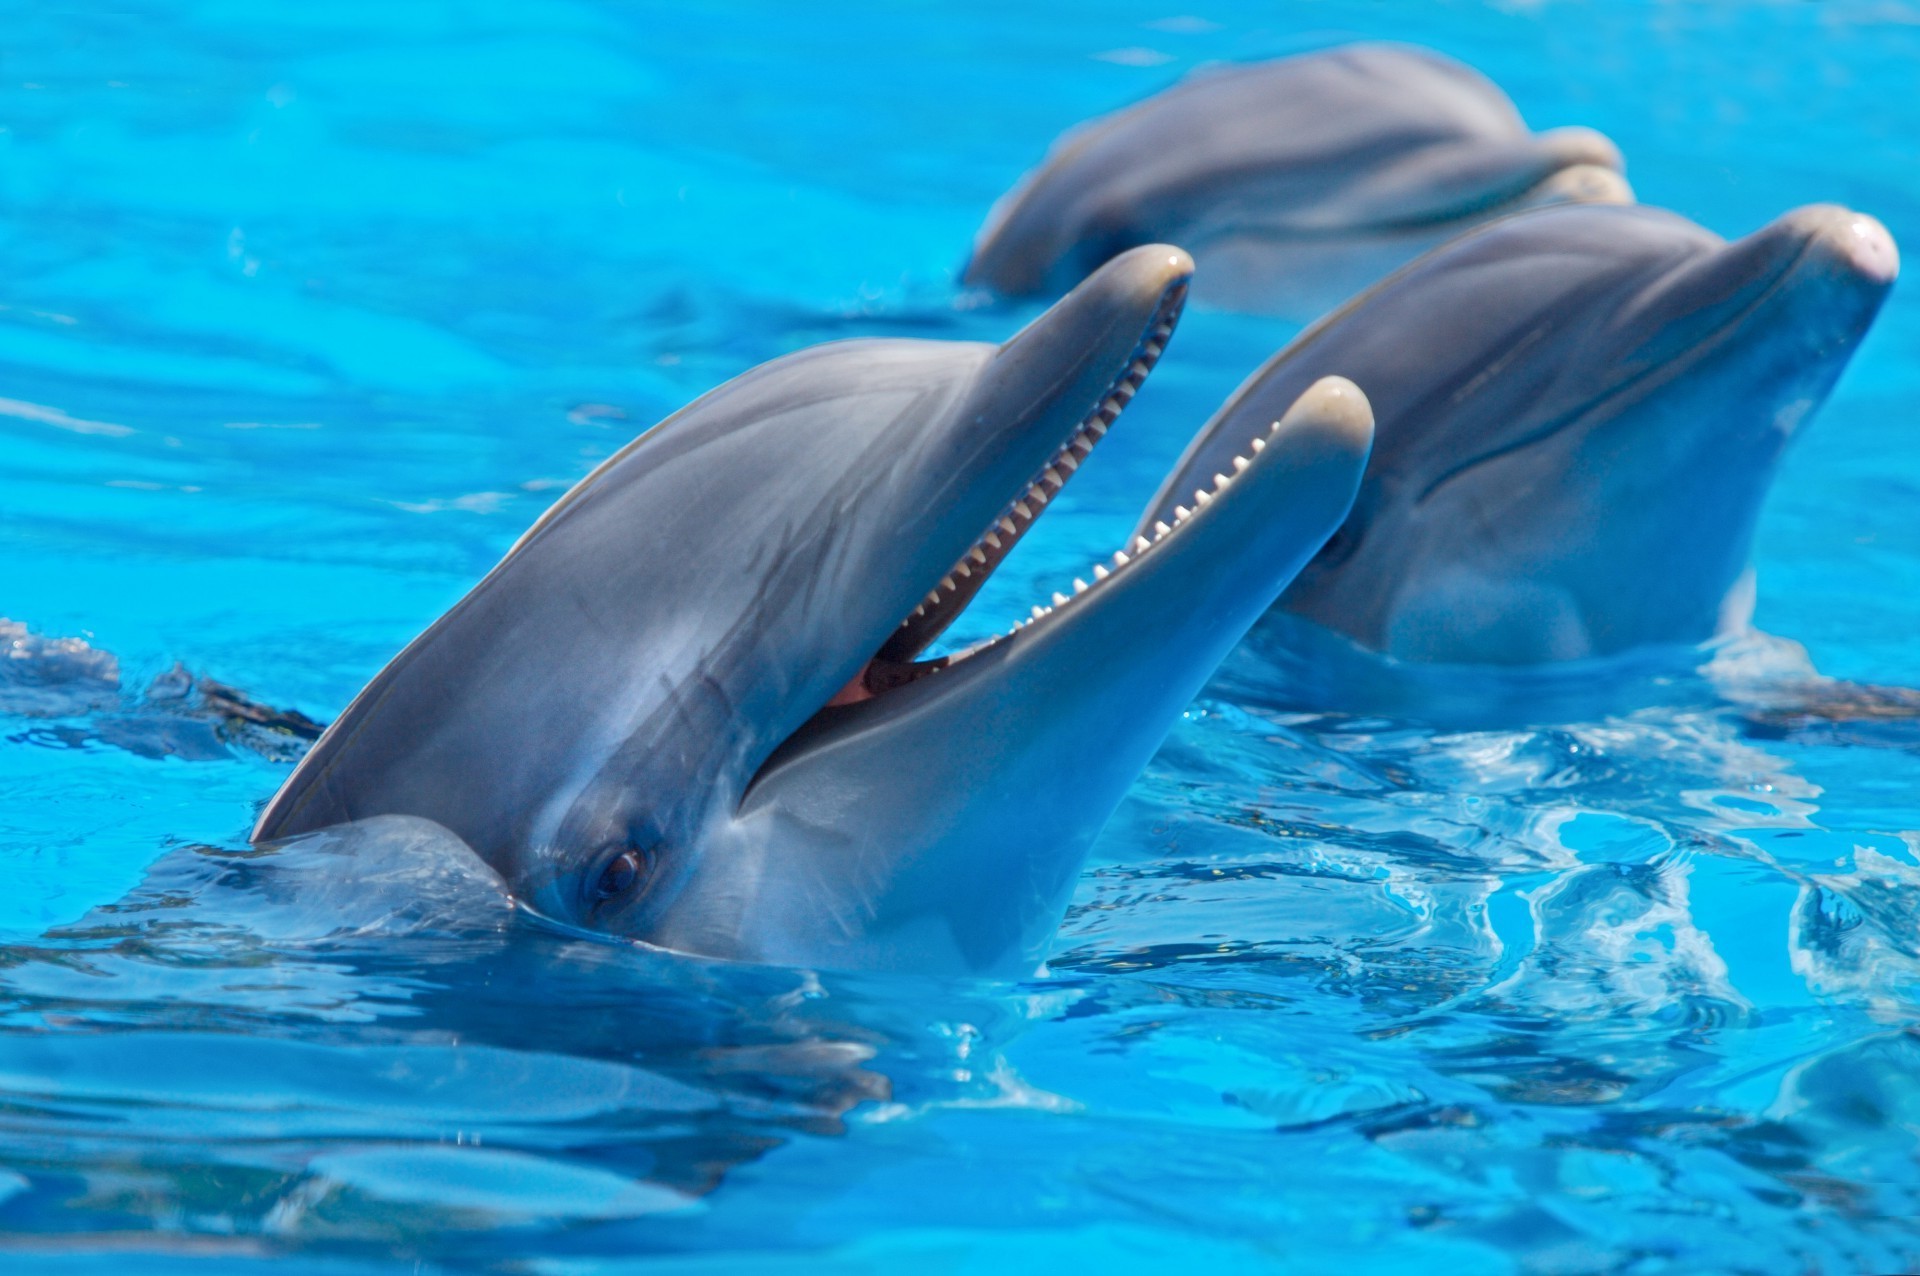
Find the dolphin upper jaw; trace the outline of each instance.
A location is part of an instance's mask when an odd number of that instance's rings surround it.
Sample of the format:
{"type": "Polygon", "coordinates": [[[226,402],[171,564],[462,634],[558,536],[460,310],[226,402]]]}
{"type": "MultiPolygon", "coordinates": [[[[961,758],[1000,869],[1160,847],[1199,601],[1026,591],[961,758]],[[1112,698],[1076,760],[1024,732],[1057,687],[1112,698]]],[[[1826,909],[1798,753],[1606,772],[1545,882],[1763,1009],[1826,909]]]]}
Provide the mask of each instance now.
{"type": "MultiPolygon", "coordinates": [[[[1020,423],[1036,404],[1060,401],[1094,405],[1063,436],[1055,450],[990,518],[966,523],[973,537],[877,650],[875,664],[898,666],[923,650],[951,623],[1089,455],[1133,397],[1162,354],[1185,300],[1193,265],[1184,251],[1156,245],[1134,250],[1093,277],[1002,345],[982,374],[962,414],[974,420],[1011,419],[1020,423]]],[[[890,669],[885,682],[877,690],[898,680],[890,669]]]]}

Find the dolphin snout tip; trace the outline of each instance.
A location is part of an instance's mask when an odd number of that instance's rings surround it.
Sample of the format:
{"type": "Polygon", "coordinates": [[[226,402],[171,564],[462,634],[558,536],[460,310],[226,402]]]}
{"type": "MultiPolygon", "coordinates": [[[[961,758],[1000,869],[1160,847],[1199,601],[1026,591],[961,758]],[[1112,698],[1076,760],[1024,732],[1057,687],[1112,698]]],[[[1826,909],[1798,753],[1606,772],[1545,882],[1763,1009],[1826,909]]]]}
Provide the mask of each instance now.
{"type": "Polygon", "coordinates": [[[1869,215],[1854,213],[1849,216],[1840,232],[1842,249],[1858,271],[1874,283],[1891,284],[1898,276],[1900,265],[1898,248],[1891,234],[1881,222],[1869,215]]]}
{"type": "Polygon", "coordinates": [[[1822,251],[1839,267],[1869,284],[1884,287],[1894,282],[1899,272],[1899,251],[1888,229],[1877,218],[1838,205],[1818,204],[1797,209],[1783,217],[1782,221],[1806,236],[1810,250],[1822,251]]]}
{"type": "Polygon", "coordinates": [[[1281,423],[1284,429],[1295,432],[1309,430],[1337,451],[1363,458],[1371,450],[1375,426],[1375,417],[1369,400],[1359,386],[1343,376],[1329,375],[1314,382],[1294,403],[1281,423]]]}
{"type": "Polygon", "coordinates": [[[1625,172],[1624,154],[1611,138],[1595,129],[1582,126],[1567,126],[1547,130],[1539,135],[1540,141],[1557,161],[1566,166],[1584,165],[1610,170],[1616,174],[1625,172]]]}

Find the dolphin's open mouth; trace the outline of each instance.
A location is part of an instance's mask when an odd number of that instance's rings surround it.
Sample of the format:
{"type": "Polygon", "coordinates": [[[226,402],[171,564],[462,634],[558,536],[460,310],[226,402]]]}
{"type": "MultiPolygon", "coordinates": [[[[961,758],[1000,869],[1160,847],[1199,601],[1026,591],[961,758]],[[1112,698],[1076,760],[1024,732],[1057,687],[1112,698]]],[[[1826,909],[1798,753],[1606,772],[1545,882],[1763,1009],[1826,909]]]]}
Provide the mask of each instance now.
{"type": "Polygon", "coordinates": [[[1072,595],[1059,591],[1007,631],[951,655],[921,661],[914,658],[956,620],[1111,427],[1156,364],[1172,332],[1188,289],[1184,282],[1169,289],[1125,369],[1050,460],[901,623],[864,667],[827,703],[828,710],[859,704],[955,665],[1025,629],[1046,621],[1059,607],[1098,590],[1140,556],[1176,534],[1195,511],[1213,503],[1266,445],[1266,437],[1253,437],[1209,487],[1195,489],[1189,504],[1176,505],[1168,521],[1158,521],[1107,560],[1092,565],[1089,579],[1074,578],[1072,595]]]}
{"type": "MultiPolygon", "coordinates": [[[[1011,546],[999,522],[991,532],[1002,544],[981,563],[968,551],[969,576],[944,578],[852,681],[773,750],[748,786],[748,793],[821,747],[894,720],[889,706],[942,704],[944,686],[961,695],[987,684],[964,675],[939,676],[963,666],[1005,676],[1011,661],[1027,658],[1024,695],[1045,694],[1057,675],[1074,682],[1073,668],[1109,649],[1115,624],[1132,633],[1139,607],[1161,616],[1196,612],[1169,601],[1188,589],[1213,600],[1197,612],[1251,607],[1242,622],[1259,613],[1336,527],[1351,503],[1371,440],[1372,415],[1358,389],[1339,376],[1316,381],[1280,418],[1254,425],[1232,455],[1184,501],[1135,531],[1125,547],[1094,563],[1088,573],[1011,627],[946,657],[910,659],[942,627],[954,618],[1011,546]],[[1244,588],[1226,596],[1238,562],[1244,588]],[[1054,671],[1034,676],[1051,658],[1054,671]],[[922,682],[913,694],[894,694],[922,682]]],[[[1138,387],[1171,326],[1163,321],[1149,334],[1114,390],[1138,387]]],[[[1178,654],[1149,647],[1114,663],[1137,674],[1140,663],[1182,668],[1178,654]]],[[[1110,390],[1092,420],[1111,423],[1114,393],[1110,390]]],[[[1030,514],[1013,519],[1016,534],[1034,521],[1030,514]]],[[[1210,672],[1223,650],[1200,662],[1210,672]]]]}

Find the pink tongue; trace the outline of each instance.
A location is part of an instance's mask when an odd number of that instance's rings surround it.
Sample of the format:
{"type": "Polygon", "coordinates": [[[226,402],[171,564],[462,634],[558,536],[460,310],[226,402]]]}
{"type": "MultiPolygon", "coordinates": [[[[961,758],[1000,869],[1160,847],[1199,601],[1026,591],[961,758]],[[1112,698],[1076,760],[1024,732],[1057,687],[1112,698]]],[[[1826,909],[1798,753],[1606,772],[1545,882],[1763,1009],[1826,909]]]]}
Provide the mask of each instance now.
{"type": "Polygon", "coordinates": [[[856,672],[850,681],[827,702],[827,707],[838,707],[858,703],[874,698],[874,694],[867,686],[866,677],[872,663],[871,661],[856,672]]]}

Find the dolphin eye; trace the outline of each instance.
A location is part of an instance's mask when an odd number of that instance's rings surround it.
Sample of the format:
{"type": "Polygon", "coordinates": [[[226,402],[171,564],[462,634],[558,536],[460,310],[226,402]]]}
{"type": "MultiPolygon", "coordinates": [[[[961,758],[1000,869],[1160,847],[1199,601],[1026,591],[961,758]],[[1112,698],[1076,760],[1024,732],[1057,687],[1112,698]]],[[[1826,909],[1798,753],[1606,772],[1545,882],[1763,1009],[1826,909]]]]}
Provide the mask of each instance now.
{"type": "Polygon", "coordinates": [[[651,852],[630,848],[606,862],[595,886],[595,894],[598,901],[606,901],[628,894],[644,881],[652,865],[651,852]]]}

